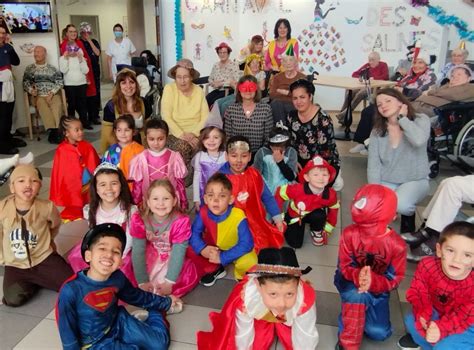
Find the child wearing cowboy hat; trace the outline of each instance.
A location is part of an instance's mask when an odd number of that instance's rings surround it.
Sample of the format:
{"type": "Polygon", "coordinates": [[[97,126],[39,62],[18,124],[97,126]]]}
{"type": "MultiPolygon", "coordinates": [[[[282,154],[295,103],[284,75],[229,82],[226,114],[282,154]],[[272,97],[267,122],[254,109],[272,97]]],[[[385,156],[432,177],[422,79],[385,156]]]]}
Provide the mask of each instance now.
{"type": "Polygon", "coordinates": [[[61,288],[56,307],[56,317],[61,339],[64,349],[98,349],[167,349],[170,341],[169,332],[169,325],[162,314],[182,302],[174,296],[164,297],[133,287],[129,281],[119,269],[122,262],[122,255],[126,242],[126,234],[120,225],[109,223],[104,223],[91,228],[84,237],[81,247],[81,255],[90,267],[75,274],[61,288]],[[129,304],[148,309],[148,318],[143,322],[129,314],[124,307],[118,305],[119,299],[129,304]]]}
{"type": "Polygon", "coordinates": [[[311,270],[310,266],[304,269],[300,268],[294,250],[288,247],[278,248],[266,248],[261,250],[258,256],[258,263],[252,268],[244,279],[234,288],[220,313],[211,313],[210,318],[214,329],[209,332],[198,332],[197,337],[198,349],[269,349],[276,335],[286,350],[299,349],[315,349],[319,340],[319,336],[316,326],[316,294],[311,284],[300,277],[311,270]]]}
{"type": "Polygon", "coordinates": [[[340,207],[336,191],[328,185],[333,182],[336,176],[336,170],[328,162],[318,155],[308,162],[298,175],[299,183],[295,184],[284,185],[276,190],[275,197],[280,207],[282,207],[285,201],[289,201],[288,209],[285,215],[285,220],[287,227],[284,235],[287,242],[292,248],[300,248],[303,243],[305,223],[310,224],[310,233],[313,245],[318,246],[327,244],[328,237],[332,232],[337,222],[337,216],[339,207],[340,207]]]}

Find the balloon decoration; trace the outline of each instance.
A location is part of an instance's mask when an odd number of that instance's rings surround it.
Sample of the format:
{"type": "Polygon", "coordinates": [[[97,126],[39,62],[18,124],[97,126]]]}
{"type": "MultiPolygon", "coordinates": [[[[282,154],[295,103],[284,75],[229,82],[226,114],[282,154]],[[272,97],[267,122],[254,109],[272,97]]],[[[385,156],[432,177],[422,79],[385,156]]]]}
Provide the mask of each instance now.
{"type": "Polygon", "coordinates": [[[468,29],[468,25],[465,21],[456,16],[452,15],[447,15],[445,10],[438,6],[433,6],[429,5],[429,0],[411,0],[412,7],[422,7],[426,6],[428,10],[428,16],[430,17],[439,24],[443,26],[451,25],[455,27],[461,39],[469,41],[474,43],[474,31],[468,29]]]}
{"type": "Polygon", "coordinates": [[[181,0],[175,0],[174,24],[175,26],[176,50],[175,48],[176,54],[176,61],[178,61],[182,58],[183,52],[182,48],[183,32],[183,28],[181,18],[181,0]]]}

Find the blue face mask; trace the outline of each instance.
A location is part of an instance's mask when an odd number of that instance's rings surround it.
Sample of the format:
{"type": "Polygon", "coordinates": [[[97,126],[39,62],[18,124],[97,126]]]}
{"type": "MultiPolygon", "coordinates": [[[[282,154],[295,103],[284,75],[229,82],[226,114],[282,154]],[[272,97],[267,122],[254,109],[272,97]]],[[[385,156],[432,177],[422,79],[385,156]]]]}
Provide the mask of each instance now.
{"type": "Polygon", "coordinates": [[[122,38],[123,36],[123,32],[121,31],[114,31],[114,34],[116,38],[122,38]]]}

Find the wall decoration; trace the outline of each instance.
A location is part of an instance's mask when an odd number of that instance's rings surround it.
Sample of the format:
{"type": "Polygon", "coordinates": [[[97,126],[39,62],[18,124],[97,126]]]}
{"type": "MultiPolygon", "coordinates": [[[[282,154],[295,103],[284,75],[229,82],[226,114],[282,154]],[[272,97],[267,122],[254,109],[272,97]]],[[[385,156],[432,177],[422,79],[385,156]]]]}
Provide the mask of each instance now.
{"type": "Polygon", "coordinates": [[[192,7],[190,6],[189,1],[190,0],[185,0],[185,4],[188,11],[189,12],[196,12],[198,8],[196,4],[194,7],[192,7]]]}
{"type": "Polygon", "coordinates": [[[201,60],[201,45],[200,43],[196,43],[195,45],[194,54],[193,58],[196,60],[201,60]]]}
{"type": "Polygon", "coordinates": [[[264,40],[264,46],[267,47],[270,41],[267,37],[268,35],[268,30],[267,21],[264,21],[262,25],[262,36],[264,40]]]}
{"type": "Polygon", "coordinates": [[[401,14],[402,12],[406,12],[406,7],[404,6],[399,6],[395,8],[394,13],[394,15],[399,19],[396,21],[394,21],[391,23],[398,27],[402,25],[406,22],[406,20],[401,14]]]}
{"type": "Polygon", "coordinates": [[[181,0],[175,0],[174,15],[175,36],[176,42],[175,47],[175,51],[176,61],[179,61],[182,57],[183,52],[182,48],[183,32],[183,28],[181,18],[181,0]]]}
{"type": "Polygon", "coordinates": [[[35,47],[36,45],[30,42],[22,44],[19,46],[21,50],[25,53],[29,55],[32,55],[35,47]]]}
{"type": "Polygon", "coordinates": [[[336,9],[332,3],[330,6],[324,14],[323,13],[323,9],[322,11],[321,5],[324,4],[325,0],[315,0],[316,5],[314,11],[314,21],[321,21],[325,19],[330,11],[332,11],[336,9]]]}
{"type": "Polygon", "coordinates": [[[231,29],[229,27],[225,26],[224,26],[224,30],[223,35],[226,39],[231,41],[233,40],[231,32],[231,29]]]}
{"type": "Polygon", "coordinates": [[[191,28],[196,29],[194,30],[199,30],[204,28],[205,26],[205,24],[199,21],[200,22],[195,23],[191,23],[191,28]]]}
{"type": "Polygon", "coordinates": [[[412,5],[413,7],[417,7],[428,6],[429,4],[429,0],[411,0],[412,5]]]}
{"type": "Polygon", "coordinates": [[[214,12],[215,12],[217,8],[220,8],[222,13],[225,13],[225,11],[224,7],[226,3],[226,0],[214,0],[214,10],[213,8],[214,12]]]}
{"type": "Polygon", "coordinates": [[[267,0],[255,0],[256,7],[259,13],[260,12],[264,9],[265,5],[266,7],[267,0]]]}
{"type": "Polygon", "coordinates": [[[421,20],[421,15],[420,17],[416,17],[412,15],[411,17],[410,24],[411,25],[418,26],[421,20]]]}
{"type": "Polygon", "coordinates": [[[207,40],[206,46],[210,49],[213,48],[214,44],[213,46],[213,37],[210,35],[208,35],[207,40]]]}
{"type": "Polygon", "coordinates": [[[350,19],[346,17],[345,18],[345,19],[347,23],[347,24],[351,24],[356,25],[360,24],[363,18],[363,16],[362,16],[358,19],[350,19]]]}
{"type": "Polygon", "coordinates": [[[244,5],[242,13],[243,13],[244,15],[247,10],[251,10],[255,13],[254,5],[252,0],[246,0],[244,5]]]}
{"type": "Polygon", "coordinates": [[[287,13],[291,13],[291,10],[289,9],[284,9],[283,0],[279,0],[279,8],[280,12],[287,13]]]}
{"type": "Polygon", "coordinates": [[[212,14],[213,10],[213,9],[210,4],[210,0],[203,0],[203,4],[201,8],[201,13],[205,10],[209,10],[212,14]]]}

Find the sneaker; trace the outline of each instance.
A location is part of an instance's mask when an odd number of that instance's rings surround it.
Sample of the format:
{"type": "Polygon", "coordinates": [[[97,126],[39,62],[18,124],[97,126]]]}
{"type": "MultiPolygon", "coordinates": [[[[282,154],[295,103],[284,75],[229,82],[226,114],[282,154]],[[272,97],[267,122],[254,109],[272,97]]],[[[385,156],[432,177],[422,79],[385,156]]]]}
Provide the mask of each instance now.
{"type": "Polygon", "coordinates": [[[206,287],[210,287],[214,285],[217,280],[220,279],[224,278],[226,276],[226,272],[225,268],[221,265],[220,266],[217,270],[202,277],[200,281],[200,284],[206,287]]]}
{"type": "Polygon", "coordinates": [[[362,156],[363,155],[367,156],[368,154],[368,150],[366,149],[364,149],[359,152],[362,156]]]}
{"type": "Polygon", "coordinates": [[[316,246],[321,246],[325,244],[326,242],[325,232],[321,230],[322,231],[310,231],[310,233],[312,240],[312,244],[316,246]]]}
{"type": "Polygon", "coordinates": [[[429,256],[434,256],[436,251],[435,248],[436,242],[438,238],[436,237],[430,237],[430,239],[423,243],[418,247],[410,250],[407,254],[407,259],[408,261],[417,263],[417,262],[421,261],[422,258],[429,256]]]}
{"type": "Polygon", "coordinates": [[[411,335],[409,334],[407,334],[402,337],[399,340],[397,344],[400,349],[402,350],[419,349],[417,350],[421,349],[419,345],[416,343],[414,341],[411,335]]]}
{"type": "Polygon", "coordinates": [[[402,239],[409,245],[414,248],[418,247],[421,243],[423,243],[429,239],[430,235],[425,228],[421,228],[415,232],[411,233],[412,232],[402,233],[401,235],[402,239]]]}
{"type": "Polygon", "coordinates": [[[353,147],[348,151],[351,153],[358,153],[366,149],[364,144],[359,143],[355,146],[353,147]]]}

